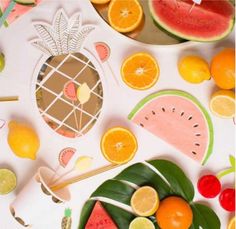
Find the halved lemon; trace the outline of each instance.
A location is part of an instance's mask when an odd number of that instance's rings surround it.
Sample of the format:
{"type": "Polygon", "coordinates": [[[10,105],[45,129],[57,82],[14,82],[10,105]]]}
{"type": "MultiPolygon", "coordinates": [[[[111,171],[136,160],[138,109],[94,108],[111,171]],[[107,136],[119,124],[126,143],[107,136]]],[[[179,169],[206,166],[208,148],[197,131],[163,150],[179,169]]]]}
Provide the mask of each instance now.
{"type": "Polygon", "coordinates": [[[4,195],[9,193],[15,189],[17,181],[16,182],[16,177],[15,172],[14,174],[11,170],[7,169],[0,169],[0,195],[4,195]]]}
{"type": "Polygon", "coordinates": [[[129,228],[130,229],[155,229],[155,227],[151,220],[148,219],[144,217],[137,217],[130,223],[129,228]]]}
{"type": "Polygon", "coordinates": [[[134,212],[139,216],[150,216],[154,214],[157,210],[159,206],[159,198],[158,194],[155,189],[149,186],[143,186],[134,192],[131,199],[131,206],[134,212]]]}
{"type": "Polygon", "coordinates": [[[124,33],[130,32],[136,29],[140,24],[142,20],[143,16],[143,11],[141,6],[138,0],[112,0],[110,4],[109,3],[108,14],[108,20],[112,28],[113,28],[119,32],[124,33]]]}
{"type": "Polygon", "coordinates": [[[127,162],[131,160],[134,156],[137,150],[138,145],[137,142],[136,138],[132,132],[127,129],[120,127],[114,127],[116,128],[109,129],[103,136],[101,140],[101,149],[104,156],[107,160],[113,163],[118,164],[122,164],[127,162]]]}
{"type": "Polygon", "coordinates": [[[236,227],[236,220],[235,216],[232,218],[231,219],[229,222],[227,229],[235,229],[236,227]]]}
{"type": "Polygon", "coordinates": [[[212,95],[210,102],[210,109],[213,114],[219,117],[224,118],[233,118],[235,115],[235,94],[233,91],[229,90],[219,90],[212,95]]]}
{"type": "Polygon", "coordinates": [[[140,52],[142,53],[137,53],[127,58],[123,63],[121,69],[121,73],[123,81],[130,87],[134,89],[140,90],[144,90],[149,88],[153,86],[157,81],[159,77],[159,67],[157,62],[154,57],[147,53],[146,53],[140,52]]]}

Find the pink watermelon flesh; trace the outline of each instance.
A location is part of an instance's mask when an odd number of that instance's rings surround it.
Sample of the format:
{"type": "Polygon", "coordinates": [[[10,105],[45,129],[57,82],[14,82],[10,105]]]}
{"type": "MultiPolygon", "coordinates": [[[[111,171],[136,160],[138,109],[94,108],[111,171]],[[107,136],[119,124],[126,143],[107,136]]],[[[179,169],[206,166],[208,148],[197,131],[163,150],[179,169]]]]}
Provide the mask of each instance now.
{"type": "Polygon", "coordinates": [[[213,137],[213,127],[209,116],[206,111],[194,97],[187,93],[178,91],[163,91],[150,96],[139,103],[129,116],[129,118],[133,122],[149,131],[158,137],[162,139],[193,159],[200,162],[205,163],[212,151],[213,137]]]}
{"type": "Polygon", "coordinates": [[[115,224],[112,219],[108,214],[99,201],[97,201],[89,218],[85,227],[85,229],[118,229],[118,228],[115,224]]]}
{"type": "MultiPolygon", "coordinates": [[[[29,6],[25,5],[16,4],[14,8],[7,18],[7,23],[10,24],[13,22],[21,16],[29,11],[33,8],[33,6],[29,6]]],[[[2,12],[4,12],[8,6],[11,1],[12,0],[0,0],[0,8],[2,12]]],[[[37,4],[38,4],[43,0],[36,0],[37,4]]]]}
{"type": "Polygon", "coordinates": [[[103,42],[97,42],[96,44],[95,42],[95,47],[101,61],[103,62],[107,61],[110,55],[110,49],[107,44],[106,44],[103,42]]]}
{"type": "Polygon", "coordinates": [[[166,30],[173,34],[182,38],[190,40],[209,41],[214,40],[218,40],[224,37],[232,30],[234,23],[234,8],[229,0],[202,0],[202,4],[193,6],[191,13],[190,10],[193,4],[192,0],[179,1],[175,0],[150,0],[150,9],[154,20],[162,27],[166,30]]]}
{"type": "Polygon", "coordinates": [[[73,148],[66,148],[62,150],[59,155],[59,162],[61,166],[65,168],[75,153],[77,151],[73,148]]]}
{"type": "Polygon", "coordinates": [[[67,82],[64,86],[63,93],[65,97],[73,101],[76,101],[77,99],[75,84],[72,82],[71,81],[67,82]]]}

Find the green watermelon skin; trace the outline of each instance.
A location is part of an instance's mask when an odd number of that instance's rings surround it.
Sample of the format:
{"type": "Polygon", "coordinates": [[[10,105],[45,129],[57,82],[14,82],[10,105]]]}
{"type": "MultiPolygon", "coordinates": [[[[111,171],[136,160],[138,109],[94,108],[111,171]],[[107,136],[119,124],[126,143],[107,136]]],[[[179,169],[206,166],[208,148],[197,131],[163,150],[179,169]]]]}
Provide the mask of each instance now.
{"type": "Polygon", "coordinates": [[[112,219],[108,214],[102,205],[100,201],[97,201],[94,206],[93,210],[86,224],[85,229],[118,229],[118,228],[115,224],[112,219]]]}
{"type": "Polygon", "coordinates": [[[202,0],[202,3],[199,5],[195,5],[191,12],[190,11],[193,4],[192,0],[179,1],[173,0],[149,0],[149,7],[151,15],[153,19],[158,27],[162,27],[166,32],[183,39],[188,40],[206,42],[210,42],[220,40],[227,36],[233,29],[235,21],[234,18],[234,7],[232,3],[228,0],[202,0]]]}
{"type": "Polygon", "coordinates": [[[195,97],[186,92],[177,90],[166,90],[158,92],[146,97],[140,102],[136,106],[131,112],[128,117],[132,122],[142,127],[163,140],[174,146],[174,147],[188,156],[204,165],[207,161],[212,153],[213,149],[214,136],[213,125],[210,116],[206,110],[195,97]],[[199,124],[199,127],[193,127],[195,124],[199,124]],[[169,99],[175,98],[174,102],[169,99]],[[182,115],[182,110],[185,113],[182,115]],[[181,145],[186,144],[186,147],[181,145]],[[199,132],[201,136],[198,136],[199,132]],[[175,109],[173,113],[173,108],[175,109]]]}

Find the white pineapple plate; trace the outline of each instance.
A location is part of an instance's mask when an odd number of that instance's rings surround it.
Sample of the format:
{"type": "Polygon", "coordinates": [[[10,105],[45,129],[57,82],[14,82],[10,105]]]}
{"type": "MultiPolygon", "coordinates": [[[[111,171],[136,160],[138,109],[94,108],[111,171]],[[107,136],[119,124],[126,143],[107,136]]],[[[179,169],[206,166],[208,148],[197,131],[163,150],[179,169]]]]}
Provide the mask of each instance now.
{"type": "Polygon", "coordinates": [[[79,137],[85,135],[94,125],[97,121],[101,113],[102,109],[104,93],[103,86],[103,81],[104,72],[98,59],[91,48],[86,48],[84,44],[88,36],[92,33],[96,26],[91,25],[82,25],[82,15],[78,13],[68,18],[63,9],[59,9],[54,18],[52,26],[45,23],[34,23],[34,26],[40,38],[32,40],[30,43],[44,53],[36,66],[33,79],[35,103],[40,115],[47,124],[57,133],[66,137],[73,138],[79,137]],[[89,90],[88,102],[82,103],[79,99],[78,92],[80,88],[84,83],[89,90]],[[67,95],[69,92],[69,98],[67,95]]]}

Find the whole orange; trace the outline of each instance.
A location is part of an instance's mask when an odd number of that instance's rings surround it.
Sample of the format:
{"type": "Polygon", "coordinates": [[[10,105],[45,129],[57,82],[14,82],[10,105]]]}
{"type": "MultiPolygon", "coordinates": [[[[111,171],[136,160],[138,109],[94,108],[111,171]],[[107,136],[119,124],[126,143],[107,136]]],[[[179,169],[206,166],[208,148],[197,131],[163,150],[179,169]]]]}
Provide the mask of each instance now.
{"type": "Polygon", "coordinates": [[[156,213],[156,219],[158,224],[161,229],[187,229],[191,226],[193,218],[193,214],[191,209],[188,203],[183,199],[179,197],[171,196],[172,197],[168,197],[161,201],[160,205],[156,213]]]}
{"type": "Polygon", "coordinates": [[[235,49],[231,48],[226,48],[214,56],[211,63],[211,74],[217,86],[223,89],[233,89],[235,86],[235,49]]]}

